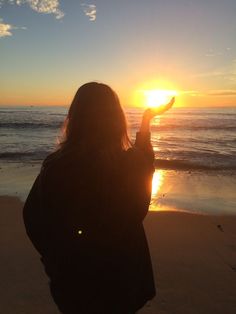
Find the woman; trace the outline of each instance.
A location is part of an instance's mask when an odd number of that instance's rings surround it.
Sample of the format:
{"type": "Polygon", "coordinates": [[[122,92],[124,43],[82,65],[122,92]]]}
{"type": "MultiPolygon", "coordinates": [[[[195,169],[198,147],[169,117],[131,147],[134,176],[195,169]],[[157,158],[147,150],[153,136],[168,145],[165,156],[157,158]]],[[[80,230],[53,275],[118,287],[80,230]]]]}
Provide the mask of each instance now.
{"type": "Polygon", "coordinates": [[[142,222],[147,213],[150,202],[154,155],[150,141],[149,125],[152,117],[169,109],[173,102],[155,111],[149,109],[144,112],[140,130],[137,134],[135,145],[132,146],[127,134],[126,121],[118,97],[110,87],[99,83],[91,82],[80,87],[75,96],[64,124],[64,136],[57,150],[46,158],[26,201],[23,212],[27,234],[38,251],[50,281],[51,294],[60,311],[64,314],[123,314],[134,313],[156,295],[150,257],[142,222]]]}

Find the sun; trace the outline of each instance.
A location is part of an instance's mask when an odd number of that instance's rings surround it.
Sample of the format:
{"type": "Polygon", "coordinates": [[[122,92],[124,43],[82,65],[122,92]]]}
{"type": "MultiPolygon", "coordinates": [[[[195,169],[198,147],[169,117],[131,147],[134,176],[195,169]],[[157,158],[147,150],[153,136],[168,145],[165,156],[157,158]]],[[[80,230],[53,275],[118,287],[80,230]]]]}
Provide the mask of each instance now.
{"type": "Polygon", "coordinates": [[[173,97],[180,96],[179,88],[177,87],[175,83],[166,80],[162,80],[158,79],[159,80],[149,80],[145,82],[135,86],[133,90],[133,94],[132,102],[134,106],[148,108],[156,108],[160,106],[164,105],[170,102],[170,101],[173,97]]]}
{"type": "Polygon", "coordinates": [[[173,90],[163,90],[157,89],[155,90],[143,90],[143,91],[145,98],[145,107],[151,108],[155,108],[168,103],[173,97],[177,96],[177,91],[173,90]]]}

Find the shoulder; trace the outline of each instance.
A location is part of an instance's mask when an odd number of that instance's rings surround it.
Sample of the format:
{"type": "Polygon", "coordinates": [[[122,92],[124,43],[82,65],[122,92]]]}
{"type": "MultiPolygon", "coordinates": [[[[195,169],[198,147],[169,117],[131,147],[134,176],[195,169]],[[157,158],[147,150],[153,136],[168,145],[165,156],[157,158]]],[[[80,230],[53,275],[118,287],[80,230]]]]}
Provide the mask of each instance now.
{"type": "Polygon", "coordinates": [[[46,157],[42,165],[41,172],[43,180],[45,185],[49,186],[53,184],[57,186],[66,182],[66,184],[73,184],[77,178],[81,178],[90,172],[91,164],[91,156],[83,156],[77,151],[58,151],[53,153],[46,157]]]}
{"type": "Polygon", "coordinates": [[[42,169],[45,169],[50,167],[58,163],[59,161],[59,164],[62,158],[62,153],[61,155],[60,150],[56,150],[58,151],[53,152],[47,156],[44,160],[42,164],[42,169]]]}
{"type": "Polygon", "coordinates": [[[47,190],[49,186],[54,186],[58,181],[58,184],[61,180],[61,178],[66,170],[65,161],[63,157],[56,151],[47,156],[44,160],[41,167],[39,175],[38,185],[45,191],[47,190]]]}
{"type": "Polygon", "coordinates": [[[73,163],[73,154],[71,154],[68,152],[58,150],[48,155],[44,160],[42,164],[41,171],[45,173],[61,170],[62,171],[69,165],[73,163]]]}

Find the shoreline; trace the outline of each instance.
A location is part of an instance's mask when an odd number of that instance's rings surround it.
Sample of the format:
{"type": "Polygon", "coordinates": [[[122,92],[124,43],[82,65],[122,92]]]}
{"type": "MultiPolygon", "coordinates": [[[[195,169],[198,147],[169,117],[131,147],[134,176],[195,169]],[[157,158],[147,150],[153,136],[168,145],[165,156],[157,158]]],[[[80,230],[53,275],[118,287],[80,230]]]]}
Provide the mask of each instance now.
{"type": "MultiPolygon", "coordinates": [[[[236,196],[235,192],[236,184],[236,171],[200,171],[170,170],[156,169],[154,174],[152,199],[150,209],[156,211],[168,211],[170,208],[175,211],[194,212],[192,213],[215,215],[232,215],[236,214],[236,196]]],[[[4,163],[0,167],[0,173],[1,177],[0,186],[0,195],[18,196],[24,202],[34,181],[40,170],[41,164],[4,163]]]]}
{"type": "MultiPolygon", "coordinates": [[[[138,312],[138,314],[200,314],[234,314],[236,306],[236,216],[220,215],[213,216],[191,213],[161,211],[159,212],[149,212],[144,221],[144,225],[151,255],[157,291],[157,296],[138,312]]],[[[0,196],[0,239],[2,250],[2,257],[0,261],[2,276],[0,289],[1,301],[1,308],[5,314],[21,313],[28,314],[39,314],[43,312],[49,314],[59,314],[50,296],[46,277],[43,270],[37,253],[26,236],[23,223],[22,214],[23,202],[16,197],[6,196],[0,196]]]]}

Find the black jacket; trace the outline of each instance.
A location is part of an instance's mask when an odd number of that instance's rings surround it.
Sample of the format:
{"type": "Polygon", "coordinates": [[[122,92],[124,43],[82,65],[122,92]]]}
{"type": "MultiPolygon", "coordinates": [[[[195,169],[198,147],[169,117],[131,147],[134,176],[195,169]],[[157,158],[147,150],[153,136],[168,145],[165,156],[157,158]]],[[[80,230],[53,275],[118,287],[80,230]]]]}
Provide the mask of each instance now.
{"type": "Polygon", "coordinates": [[[117,152],[112,158],[95,152],[88,154],[84,154],[74,151],[60,157],[51,159],[41,171],[35,181],[26,201],[23,211],[24,220],[27,233],[33,244],[40,254],[47,274],[50,279],[50,286],[52,295],[60,310],[64,313],[115,313],[114,308],[119,312],[124,309],[136,310],[140,308],[155,295],[155,290],[149,251],[142,222],[148,211],[151,194],[151,182],[154,169],[153,164],[154,156],[150,142],[150,134],[138,133],[135,146],[127,151],[117,152]]]}

